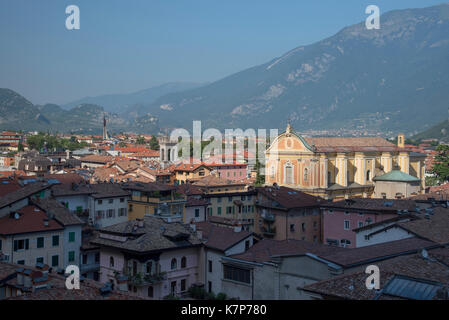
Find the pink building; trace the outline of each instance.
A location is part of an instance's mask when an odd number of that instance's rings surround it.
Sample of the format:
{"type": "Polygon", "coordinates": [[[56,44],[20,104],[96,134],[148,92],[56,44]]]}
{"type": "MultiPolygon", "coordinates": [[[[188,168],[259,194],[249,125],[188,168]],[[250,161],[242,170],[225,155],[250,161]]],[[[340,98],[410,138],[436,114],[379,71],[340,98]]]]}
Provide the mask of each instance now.
{"type": "Polygon", "coordinates": [[[211,169],[216,171],[218,176],[225,179],[234,181],[238,181],[247,178],[247,164],[226,164],[222,163],[224,164],[208,164],[208,165],[211,169]]]}
{"type": "Polygon", "coordinates": [[[396,217],[400,214],[407,213],[415,210],[415,202],[411,200],[396,200],[370,199],[354,198],[326,204],[322,206],[322,242],[326,244],[352,248],[357,247],[356,240],[356,234],[353,230],[364,226],[370,224],[396,217]]]}
{"type": "Polygon", "coordinates": [[[199,282],[199,263],[201,242],[186,226],[179,223],[168,223],[158,217],[146,217],[142,220],[126,222],[101,229],[98,237],[92,243],[100,246],[100,281],[104,283],[113,283],[113,290],[126,291],[141,297],[156,299],[161,299],[168,295],[179,296],[185,295],[190,287],[199,282]]]}

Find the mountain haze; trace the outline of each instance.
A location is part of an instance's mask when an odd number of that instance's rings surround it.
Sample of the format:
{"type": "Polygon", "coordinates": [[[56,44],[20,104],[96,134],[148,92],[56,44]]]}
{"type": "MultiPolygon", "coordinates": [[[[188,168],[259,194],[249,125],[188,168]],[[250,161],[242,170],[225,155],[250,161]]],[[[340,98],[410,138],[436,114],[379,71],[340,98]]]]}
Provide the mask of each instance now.
{"type": "Polygon", "coordinates": [[[355,128],[362,129],[416,131],[421,126],[438,122],[442,114],[446,115],[449,101],[449,3],[433,7],[392,11],[381,16],[381,30],[366,30],[365,22],[345,28],[333,36],[312,45],[298,47],[280,57],[261,65],[245,70],[203,87],[163,96],[139,112],[149,112],[159,118],[161,126],[190,128],[193,120],[202,120],[205,127],[226,128],[242,127],[284,128],[289,118],[296,129],[355,128]]]}

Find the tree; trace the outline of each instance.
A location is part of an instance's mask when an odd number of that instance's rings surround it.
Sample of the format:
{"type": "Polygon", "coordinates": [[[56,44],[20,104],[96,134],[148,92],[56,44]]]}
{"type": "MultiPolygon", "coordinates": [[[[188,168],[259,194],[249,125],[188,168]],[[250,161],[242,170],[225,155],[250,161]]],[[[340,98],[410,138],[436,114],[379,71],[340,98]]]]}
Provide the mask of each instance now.
{"type": "Polygon", "coordinates": [[[124,142],[120,142],[118,145],[118,147],[122,148],[126,148],[127,146],[128,145],[124,142]]]}
{"type": "Polygon", "coordinates": [[[262,170],[262,166],[258,159],[257,159],[255,164],[254,169],[257,172],[255,184],[257,186],[262,186],[265,182],[265,175],[261,174],[260,171],[262,170]]]}
{"type": "Polygon", "coordinates": [[[140,145],[144,145],[146,142],[144,137],[140,136],[136,139],[136,144],[140,145]]]}
{"type": "Polygon", "coordinates": [[[437,153],[435,157],[433,166],[432,171],[441,183],[442,182],[447,182],[449,179],[449,146],[447,145],[439,145],[436,149],[437,153]]]}
{"type": "Polygon", "coordinates": [[[24,151],[24,147],[22,143],[23,142],[19,142],[18,147],[18,151],[20,152],[24,151]]]}
{"type": "Polygon", "coordinates": [[[150,143],[150,148],[153,150],[159,150],[160,148],[158,141],[156,137],[156,136],[153,135],[150,140],[149,145],[150,143]]]}

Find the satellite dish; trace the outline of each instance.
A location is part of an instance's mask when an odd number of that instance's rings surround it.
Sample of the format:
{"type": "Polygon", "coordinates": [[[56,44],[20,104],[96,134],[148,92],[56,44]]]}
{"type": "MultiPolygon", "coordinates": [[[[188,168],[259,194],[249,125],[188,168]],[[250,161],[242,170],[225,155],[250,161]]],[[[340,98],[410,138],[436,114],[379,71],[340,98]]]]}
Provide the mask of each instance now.
{"type": "Polygon", "coordinates": [[[421,254],[424,259],[428,259],[429,256],[427,250],[423,249],[421,252],[421,254]]]}

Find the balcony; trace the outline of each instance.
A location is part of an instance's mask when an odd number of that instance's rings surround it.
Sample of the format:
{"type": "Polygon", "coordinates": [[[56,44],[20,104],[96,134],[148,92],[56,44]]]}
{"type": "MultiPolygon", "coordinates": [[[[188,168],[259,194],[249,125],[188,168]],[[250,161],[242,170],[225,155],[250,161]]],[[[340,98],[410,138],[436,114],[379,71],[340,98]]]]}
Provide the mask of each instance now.
{"type": "Polygon", "coordinates": [[[274,222],[275,220],[275,215],[271,213],[264,212],[263,211],[261,215],[262,219],[263,219],[268,222],[274,222]]]}
{"type": "Polygon", "coordinates": [[[150,274],[142,275],[141,273],[137,273],[137,274],[133,276],[129,276],[129,283],[136,286],[143,286],[152,285],[156,283],[160,282],[166,279],[166,275],[165,271],[160,273],[154,274],[150,274]]]}
{"type": "Polygon", "coordinates": [[[269,237],[274,237],[276,233],[276,228],[274,227],[261,227],[261,230],[264,236],[269,237]]]}
{"type": "Polygon", "coordinates": [[[80,267],[80,272],[83,273],[95,271],[98,271],[100,268],[100,264],[98,263],[93,263],[89,264],[82,264],[80,267]]]}

